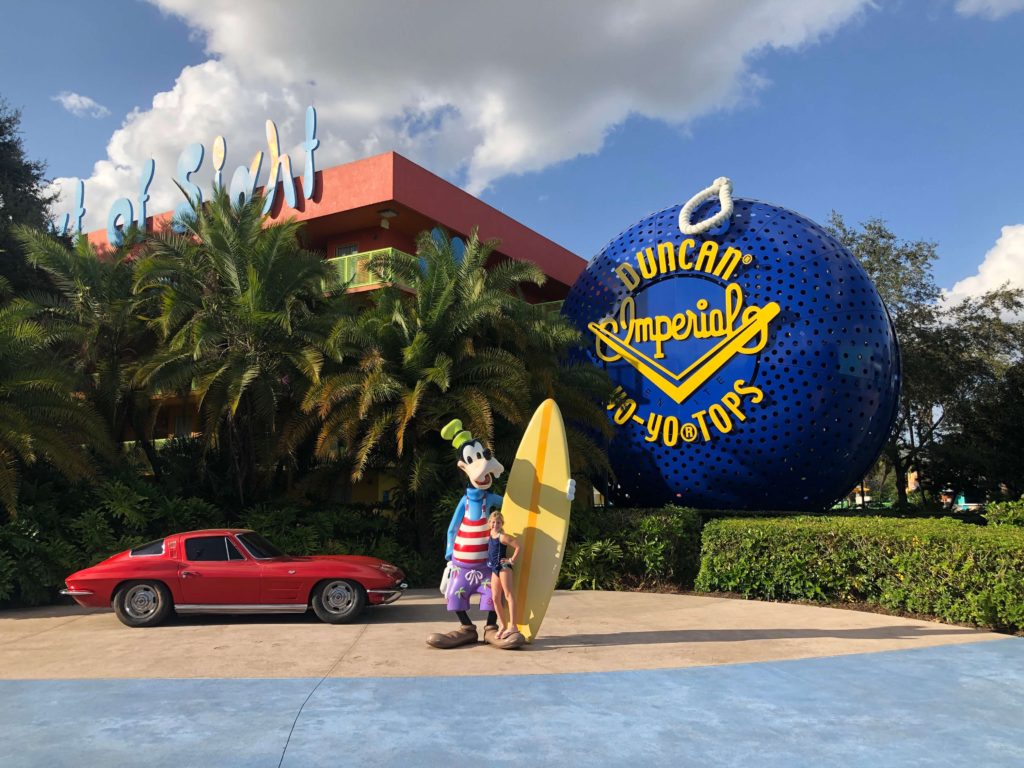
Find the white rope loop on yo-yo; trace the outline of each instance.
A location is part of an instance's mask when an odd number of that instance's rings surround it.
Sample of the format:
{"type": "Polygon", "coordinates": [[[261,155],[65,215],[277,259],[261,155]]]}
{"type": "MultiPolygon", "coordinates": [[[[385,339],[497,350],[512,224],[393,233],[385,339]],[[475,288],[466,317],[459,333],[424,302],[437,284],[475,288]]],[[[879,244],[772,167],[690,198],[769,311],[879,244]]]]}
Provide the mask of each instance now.
{"type": "Polygon", "coordinates": [[[683,207],[680,211],[678,220],[680,232],[687,235],[698,235],[717,227],[729,220],[733,212],[732,183],[728,177],[719,177],[710,186],[694,195],[683,207]],[[697,223],[691,223],[692,216],[696,208],[706,201],[717,197],[721,208],[717,214],[697,223]]]}

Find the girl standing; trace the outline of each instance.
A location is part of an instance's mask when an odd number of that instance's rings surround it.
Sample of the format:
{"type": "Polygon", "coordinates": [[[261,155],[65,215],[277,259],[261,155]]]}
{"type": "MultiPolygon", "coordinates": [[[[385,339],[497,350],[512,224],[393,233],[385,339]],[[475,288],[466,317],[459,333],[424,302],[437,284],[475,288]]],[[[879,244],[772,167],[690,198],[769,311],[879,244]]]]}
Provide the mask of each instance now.
{"type": "Polygon", "coordinates": [[[504,520],[500,511],[494,510],[489,514],[488,565],[491,571],[491,592],[500,627],[497,639],[504,639],[518,631],[513,593],[513,565],[520,553],[520,546],[517,539],[505,533],[503,529],[504,520]],[[508,546],[513,548],[512,557],[506,557],[508,546]],[[508,610],[506,619],[503,602],[507,602],[508,610]]]}

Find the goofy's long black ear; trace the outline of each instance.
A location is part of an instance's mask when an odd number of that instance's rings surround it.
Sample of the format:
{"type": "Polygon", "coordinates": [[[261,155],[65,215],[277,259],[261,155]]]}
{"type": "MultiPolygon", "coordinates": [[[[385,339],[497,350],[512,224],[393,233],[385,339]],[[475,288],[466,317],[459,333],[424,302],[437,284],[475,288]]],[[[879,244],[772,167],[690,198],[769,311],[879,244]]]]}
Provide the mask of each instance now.
{"type": "Polygon", "coordinates": [[[468,430],[464,430],[461,420],[457,419],[453,419],[441,429],[441,436],[446,440],[450,440],[454,448],[458,450],[466,443],[472,440],[473,436],[468,430]]]}

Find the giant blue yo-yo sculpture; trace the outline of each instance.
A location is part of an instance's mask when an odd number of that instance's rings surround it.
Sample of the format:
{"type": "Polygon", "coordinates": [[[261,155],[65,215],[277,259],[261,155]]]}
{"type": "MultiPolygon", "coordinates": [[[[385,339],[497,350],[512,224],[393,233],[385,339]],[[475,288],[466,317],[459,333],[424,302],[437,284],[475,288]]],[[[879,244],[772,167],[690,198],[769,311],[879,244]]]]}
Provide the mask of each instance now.
{"type": "Polygon", "coordinates": [[[671,502],[705,508],[812,510],[826,508],[856,485],[876,459],[892,428],[898,400],[900,370],[897,343],[889,316],[873,284],[851,253],[819,225],[789,210],[753,200],[732,199],[730,180],[721,178],[682,207],[675,205],[645,218],[612,240],[588,265],[571,290],[562,310],[584,334],[591,360],[606,369],[618,387],[608,414],[619,426],[609,454],[617,479],[610,496],[621,505],[658,505],[671,502]]]}

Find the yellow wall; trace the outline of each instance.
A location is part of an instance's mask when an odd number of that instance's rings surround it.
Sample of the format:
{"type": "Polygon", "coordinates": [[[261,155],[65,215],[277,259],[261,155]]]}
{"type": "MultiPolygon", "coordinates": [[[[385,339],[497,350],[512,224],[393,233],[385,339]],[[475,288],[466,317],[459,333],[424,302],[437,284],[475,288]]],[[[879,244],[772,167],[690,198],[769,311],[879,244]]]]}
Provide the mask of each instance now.
{"type": "Polygon", "coordinates": [[[397,481],[391,475],[374,473],[369,475],[362,480],[351,485],[350,498],[351,503],[374,504],[384,502],[386,493],[391,492],[397,485],[397,481]]]}

